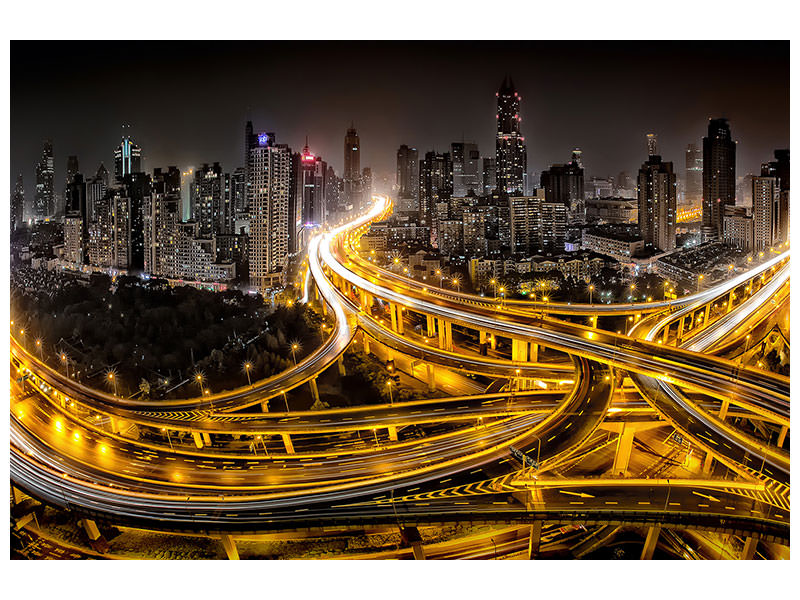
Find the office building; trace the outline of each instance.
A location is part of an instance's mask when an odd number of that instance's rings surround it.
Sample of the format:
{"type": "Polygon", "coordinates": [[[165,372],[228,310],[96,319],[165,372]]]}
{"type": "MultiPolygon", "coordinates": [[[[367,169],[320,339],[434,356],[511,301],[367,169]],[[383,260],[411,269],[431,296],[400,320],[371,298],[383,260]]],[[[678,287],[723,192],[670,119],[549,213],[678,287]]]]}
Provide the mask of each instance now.
{"type": "Polygon", "coordinates": [[[499,190],[508,194],[524,193],[525,185],[525,176],[527,169],[527,159],[525,139],[521,134],[520,97],[511,79],[506,76],[497,93],[497,105],[496,174],[497,186],[499,190]]]}
{"type": "Polygon", "coordinates": [[[694,207],[701,206],[703,195],[703,154],[701,149],[695,143],[690,143],[687,147],[685,161],[684,203],[689,206],[694,207]]]}
{"type": "Polygon", "coordinates": [[[32,218],[37,221],[42,221],[49,218],[54,214],[55,210],[54,175],[54,161],[52,141],[46,140],[43,144],[42,154],[36,166],[36,187],[32,214],[32,218]]]}
{"type": "Polygon", "coordinates": [[[115,179],[122,182],[125,176],[142,171],[141,153],[141,148],[133,142],[130,138],[126,136],[122,140],[120,144],[114,151],[115,179]]]}
{"type": "Polygon", "coordinates": [[[707,136],[703,138],[703,219],[702,224],[704,240],[720,240],[723,235],[724,206],[735,205],[736,191],[736,175],[735,171],[736,151],[736,144],[732,138],[728,120],[723,118],[709,120],[707,136]]]}
{"type": "Polygon", "coordinates": [[[24,192],[23,177],[21,173],[17,176],[14,191],[11,197],[10,214],[10,221],[11,233],[22,226],[24,218],[24,210],[25,206],[24,201],[24,192]]]}
{"type": "Polygon", "coordinates": [[[431,236],[430,243],[434,248],[438,248],[438,235],[436,214],[437,204],[449,201],[452,194],[452,161],[449,153],[440,154],[432,151],[426,153],[425,157],[420,166],[419,203],[419,223],[431,228],[431,236]]]}
{"type": "Polygon", "coordinates": [[[216,162],[211,165],[205,163],[199,168],[194,171],[194,176],[190,190],[191,219],[198,223],[200,237],[208,237],[223,233],[229,233],[233,230],[234,214],[230,178],[228,174],[223,173],[220,163],[216,162]]]}
{"type": "Polygon", "coordinates": [[[748,252],[753,249],[753,217],[749,215],[744,207],[738,206],[726,206],[723,225],[724,229],[724,240],[725,244],[735,247],[743,251],[748,252]]]}
{"type": "Polygon", "coordinates": [[[540,182],[548,202],[560,202],[566,206],[569,214],[570,221],[581,223],[585,221],[584,187],[584,171],[575,161],[565,164],[555,164],[541,174],[540,182]]]}
{"type": "Polygon", "coordinates": [[[484,157],[482,160],[482,175],[483,195],[489,195],[493,193],[497,187],[497,172],[496,167],[497,163],[495,158],[484,157]]]}
{"type": "Polygon", "coordinates": [[[347,204],[357,211],[363,207],[363,197],[361,176],[362,176],[360,160],[360,139],[353,125],[347,131],[344,141],[344,170],[343,175],[344,193],[344,197],[347,204]]]}
{"type": "MultiPolygon", "coordinates": [[[[778,178],[769,174],[752,178],[753,192],[753,249],[757,252],[765,251],[783,241],[780,204],[781,196],[778,178]]],[[[768,166],[763,172],[769,172],[768,166]]]]}
{"type": "Polygon", "coordinates": [[[396,178],[397,198],[395,209],[397,212],[419,212],[419,166],[418,153],[417,149],[408,146],[404,144],[400,146],[397,152],[397,174],[396,178]]]}
{"type": "Polygon", "coordinates": [[[649,133],[646,136],[648,156],[654,156],[658,155],[657,134],[649,133]]]}
{"type": "Polygon", "coordinates": [[[480,157],[477,144],[470,142],[455,142],[451,144],[451,154],[453,165],[453,195],[462,197],[467,195],[471,190],[476,194],[481,192],[480,174],[481,165],[480,157]]]}

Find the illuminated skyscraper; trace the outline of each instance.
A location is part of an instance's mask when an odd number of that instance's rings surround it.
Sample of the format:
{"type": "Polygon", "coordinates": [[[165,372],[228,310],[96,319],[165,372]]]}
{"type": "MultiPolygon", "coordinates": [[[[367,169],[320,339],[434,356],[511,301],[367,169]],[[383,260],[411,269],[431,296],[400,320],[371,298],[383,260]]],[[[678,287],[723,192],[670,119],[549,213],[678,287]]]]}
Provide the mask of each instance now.
{"type": "Polygon", "coordinates": [[[648,156],[658,156],[657,138],[657,134],[649,133],[646,135],[647,143],[648,156]]]}
{"type": "Polygon", "coordinates": [[[261,292],[278,283],[289,253],[289,214],[292,180],[292,154],[287,145],[274,145],[274,135],[258,134],[258,145],[251,150],[250,162],[250,184],[249,188],[250,226],[249,260],[250,284],[261,292]]]}
{"type": "Polygon", "coordinates": [[[52,141],[46,140],[43,145],[42,154],[36,168],[36,189],[32,216],[35,220],[40,221],[50,217],[54,214],[55,210],[54,179],[54,162],[52,141]]]}
{"type": "Polygon", "coordinates": [[[355,128],[352,126],[347,131],[344,141],[344,170],[343,177],[345,202],[352,206],[354,210],[360,210],[363,205],[363,195],[362,190],[360,154],[360,140],[355,128]]]}
{"type": "Polygon", "coordinates": [[[438,233],[437,226],[438,220],[435,213],[438,204],[448,201],[452,195],[452,161],[449,153],[440,154],[432,152],[427,152],[420,168],[420,182],[419,223],[430,227],[431,235],[430,243],[434,247],[438,247],[438,233]]]}
{"type": "Polygon", "coordinates": [[[205,237],[232,232],[234,215],[231,194],[230,175],[223,173],[220,163],[216,162],[210,166],[206,163],[194,171],[194,179],[192,183],[190,194],[192,219],[198,223],[200,237],[205,237]]]}
{"type": "MultiPolygon", "coordinates": [[[[306,144],[299,156],[299,163],[296,178],[297,215],[289,215],[295,219],[298,231],[304,228],[322,225],[326,222],[327,209],[326,186],[327,163],[311,152],[306,139],[306,144]]],[[[296,252],[308,242],[307,236],[301,236],[291,252],[296,252]]]]}
{"type": "Polygon", "coordinates": [[[394,208],[399,212],[410,212],[419,210],[419,169],[418,152],[416,148],[412,148],[406,145],[401,145],[397,152],[397,170],[396,183],[398,190],[396,207],[394,208]]]}
{"type": "MultiPolygon", "coordinates": [[[[88,256],[88,239],[89,241],[86,196],[86,185],[82,175],[76,172],[66,187],[65,192],[64,225],[64,247],[66,260],[76,264],[82,264],[88,256]]],[[[73,165],[77,168],[77,159],[73,165]]]]}
{"type": "Polygon", "coordinates": [[[115,161],[115,180],[120,181],[128,174],[142,172],[141,155],[141,148],[133,142],[130,138],[126,136],[122,140],[120,144],[114,151],[115,161]]]}
{"type": "MultiPolygon", "coordinates": [[[[781,241],[781,226],[780,195],[779,182],[777,177],[766,174],[752,177],[753,195],[753,232],[754,250],[758,252],[766,250],[775,245],[781,241]]],[[[762,169],[763,173],[768,173],[769,169],[762,169]]]]}
{"type": "Polygon", "coordinates": [[[22,226],[24,215],[24,194],[23,177],[21,173],[20,173],[17,178],[14,191],[11,198],[10,215],[10,224],[12,232],[22,226]]]}
{"type": "Polygon", "coordinates": [[[545,191],[547,202],[559,202],[565,205],[571,221],[583,222],[585,218],[584,189],[584,170],[574,161],[567,164],[555,164],[541,174],[540,181],[541,186],[545,191]]]}
{"type": "Polygon", "coordinates": [[[703,155],[701,150],[694,143],[690,143],[687,148],[686,154],[685,193],[685,204],[693,206],[698,206],[701,204],[703,195],[703,155]]]}
{"type": "Polygon", "coordinates": [[[64,189],[64,203],[56,209],[56,216],[64,215],[66,211],[66,204],[68,203],[69,187],[73,182],[75,175],[79,173],[79,166],[78,157],[74,155],[70,155],[67,160],[66,169],[66,175],[64,189]]]}
{"type": "Polygon", "coordinates": [[[675,232],[676,226],[676,177],[673,170],[673,162],[662,162],[660,155],[650,155],[648,160],[640,167],[638,181],[638,216],[640,233],[645,242],[663,251],[670,251],[676,248],[675,232]]]}
{"type": "Polygon", "coordinates": [[[143,207],[144,249],[144,272],[166,277],[179,277],[179,268],[177,262],[177,227],[181,220],[180,213],[181,171],[174,166],[169,166],[166,172],[159,168],[154,169],[152,180],[152,192],[145,200],[143,207]]]}
{"type": "Polygon", "coordinates": [[[480,157],[477,144],[469,142],[455,142],[451,144],[451,152],[453,164],[453,196],[458,197],[464,197],[471,189],[476,193],[480,193],[480,157]]]}
{"type": "Polygon", "coordinates": [[[735,206],[736,190],[736,176],[735,172],[736,144],[732,139],[730,128],[726,118],[710,119],[708,127],[708,134],[703,139],[703,234],[704,240],[721,239],[723,234],[724,207],[728,205],[735,206]]]}
{"type": "Polygon", "coordinates": [[[520,113],[520,104],[521,98],[515,88],[512,80],[507,76],[497,93],[497,116],[496,167],[497,187],[503,192],[510,194],[516,192],[523,193],[527,166],[526,147],[520,129],[521,118],[520,113]]]}
{"type": "Polygon", "coordinates": [[[497,186],[497,162],[495,158],[484,157],[482,160],[482,179],[483,195],[489,195],[493,193],[497,186]]]}

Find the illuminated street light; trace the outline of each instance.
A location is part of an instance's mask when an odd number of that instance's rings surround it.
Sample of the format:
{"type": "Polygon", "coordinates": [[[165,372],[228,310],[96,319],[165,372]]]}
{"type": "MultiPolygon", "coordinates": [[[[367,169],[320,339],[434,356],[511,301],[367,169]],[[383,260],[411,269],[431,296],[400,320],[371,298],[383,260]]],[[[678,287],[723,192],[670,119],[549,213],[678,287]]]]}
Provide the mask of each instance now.
{"type": "Polygon", "coordinates": [[[291,344],[291,348],[293,356],[295,366],[297,366],[296,352],[300,347],[300,346],[298,342],[294,342],[291,344]]]}
{"type": "Polygon", "coordinates": [[[116,378],[115,373],[113,370],[108,372],[107,376],[108,380],[112,382],[114,387],[114,394],[116,397],[117,393],[117,376],[116,378]]]}
{"type": "Polygon", "coordinates": [[[394,404],[393,403],[392,386],[392,380],[387,380],[386,384],[389,391],[390,401],[390,405],[394,404]]]}
{"type": "Polygon", "coordinates": [[[247,375],[248,383],[251,387],[252,385],[250,374],[250,371],[252,367],[251,363],[249,362],[245,362],[244,365],[244,369],[247,375]]]}
{"type": "Polygon", "coordinates": [[[594,285],[590,285],[588,286],[589,296],[589,303],[592,304],[593,304],[592,297],[593,297],[594,285]]]}
{"type": "Polygon", "coordinates": [[[204,376],[201,372],[199,372],[195,374],[195,379],[200,388],[201,394],[201,395],[205,395],[205,391],[203,386],[204,376]]]}

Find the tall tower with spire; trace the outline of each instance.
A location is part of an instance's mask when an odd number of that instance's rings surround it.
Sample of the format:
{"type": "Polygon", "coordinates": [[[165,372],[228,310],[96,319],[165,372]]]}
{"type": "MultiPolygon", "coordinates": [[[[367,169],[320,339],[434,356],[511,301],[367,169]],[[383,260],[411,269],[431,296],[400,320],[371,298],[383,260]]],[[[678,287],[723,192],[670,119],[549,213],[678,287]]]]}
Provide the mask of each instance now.
{"type": "Polygon", "coordinates": [[[521,134],[520,97],[514,86],[513,81],[510,77],[506,76],[497,93],[497,106],[496,175],[497,187],[501,192],[512,194],[517,192],[524,193],[524,182],[527,169],[527,156],[524,138],[521,134]]]}

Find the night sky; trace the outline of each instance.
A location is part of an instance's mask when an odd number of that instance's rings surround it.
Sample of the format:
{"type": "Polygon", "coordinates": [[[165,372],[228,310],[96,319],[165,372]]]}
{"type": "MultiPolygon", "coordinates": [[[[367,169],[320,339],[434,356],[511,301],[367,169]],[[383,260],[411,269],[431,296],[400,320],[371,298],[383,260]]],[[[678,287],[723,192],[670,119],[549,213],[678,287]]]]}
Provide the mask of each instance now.
{"type": "Polygon", "coordinates": [[[244,122],[251,117],[257,130],[275,131],[278,143],[288,143],[299,152],[307,134],[312,149],[342,173],[344,130],[354,121],[362,142],[362,166],[371,166],[376,175],[394,173],[396,148],[403,143],[425,150],[447,150],[451,141],[476,141],[483,155],[494,156],[495,93],[506,73],[512,76],[522,98],[522,129],[528,147],[528,170],[537,173],[551,164],[568,161],[572,147],[581,147],[588,176],[635,172],[646,157],[645,133],[658,133],[661,155],[683,173],[685,144],[702,141],[708,117],[728,117],[738,146],[737,175],[758,170],[761,162],[771,158],[773,150],[789,145],[789,43],[785,42],[421,42],[11,42],[11,187],[20,171],[24,175],[27,203],[33,196],[35,167],[44,137],[54,140],[57,192],[62,192],[68,154],[78,154],[83,174],[92,174],[101,160],[113,172],[113,150],[122,136],[122,124],[130,124],[130,136],[142,147],[146,170],[175,164],[182,169],[219,160],[227,172],[242,164],[244,122]]]}

